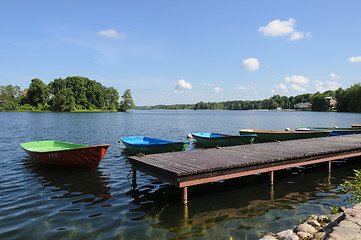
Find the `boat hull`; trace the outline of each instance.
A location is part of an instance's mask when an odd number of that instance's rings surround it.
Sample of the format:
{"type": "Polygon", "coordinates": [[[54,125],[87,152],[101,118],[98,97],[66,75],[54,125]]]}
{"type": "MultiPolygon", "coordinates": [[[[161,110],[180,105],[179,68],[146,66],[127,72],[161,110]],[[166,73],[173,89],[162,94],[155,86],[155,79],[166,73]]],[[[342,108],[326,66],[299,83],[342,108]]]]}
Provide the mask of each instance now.
{"type": "Polygon", "coordinates": [[[158,139],[143,137],[129,137],[125,138],[120,138],[120,141],[123,143],[127,150],[129,154],[136,154],[140,153],[147,154],[161,153],[170,152],[183,151],[186,149],[190,142],[177,142],[169,141],[158,139]]]}
{"type": "Polygon", "coordinates": [[[242,130],[239,130],[240,135],[251,134],[257,134],[257,138],[253,141],[256,143],[272,142],[277,141],[284,141],[300,139],[311,138],[325,137],[329,136],[330,132],[331,131],[314,131],[310,132],[294,131],[283,131],[259,130],[246,129],[242,130]]]}
{"type": "Polygon", "coordinates": [[[32,158],[38,162],[47,165],[62,167],[80,168],[91,169],[96,169],[104,156],[107,150],[110,145],[106,145],[92,146],[73,144],[65,143],[67,148],[60,150],[59,149],[51,150],[50,144],[54,142],[61,144],[61,142],[51,141],[41,141],[39,142],[32,142],[32,146],[36,146],[37,143],[42,146],[36,149],[36,147],[28,148],[29,143],[21,144],[27,154],[32,158]],[[49,144],[47,147],[43,147],[48,143],[49,144]],[[72,146],[72,144],[74,148],[68,148],[72,146]]]}
{"type": "Polygon", "coordinates": [[[193,138],[196,140],[199,145],[207,147],[217,147],[240,145],[249,144],[253,142],[256,137],[256,135],[255,134],[243,135],[230,135],[214,133],[192,133],[193,138]]]}
{"type": "Polygon", "coordinates": [[[296,128],[296,131],[310,132],[315,131],[331,131],[330,135],[328,136],[335,136],[353,134],[361,134],[361,129],[360,127],[344,128],[327,128],[309,127],[300,127],[296,128]]]}

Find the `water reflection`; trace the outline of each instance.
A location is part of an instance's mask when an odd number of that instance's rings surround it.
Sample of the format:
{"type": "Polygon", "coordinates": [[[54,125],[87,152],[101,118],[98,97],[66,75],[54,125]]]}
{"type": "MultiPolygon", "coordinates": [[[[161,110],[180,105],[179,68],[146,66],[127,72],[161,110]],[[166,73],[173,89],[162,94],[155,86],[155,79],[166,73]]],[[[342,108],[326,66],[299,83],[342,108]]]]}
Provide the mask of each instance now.
{"type": "Polygon", "coordinates": [[[42,165],[34,161],[31,158],[27,157],[22,160],[25,167],[34,177],[48,193],[52,193],[51,199],[60,199],[64,198],[75,199],[71,204],[82,203],[86,203],[86,206],[103,203],[104,202],[111,198],[110,189],[108,185],[109,181],[109,177],[105,175],[97,169],[96,170],[78,169],[55,167],[42,165]]]}
{"type": "MultiPolygon", "coordinates": [[[[226,224],[238,219],[238,230],[246,233],[251,232],[259,236],[261,227],[256,230],[254,225],[248,223],[250,219],[264,217],[270,214],[275,209],[281,215],[272,217],[267,221],[280,222],[283,217],[282,210],[298,211],[301,215],[304,209],[297,209],[298,205],[303,206],[308,206],[315,202],[323,207],[315,210],[314,214],[329,214],[330,208],[340,196],[338,185],[344,181],[339,176],[347,176],[355,167],[360,166],[360,158],[347,161],[340,161],[333,164],[333,173],[336,177],[329,176],[326,164],[320,164],[313,166],[294,168],[275,172],[275,185],[270,187],[268,174],[255,175],[227,181],[190,187],[189,192],[189,205],[184,207],[181,201],[181,192],[178,188],[151,178],[145,184],[126,193],[133,199],[132,203],[136,205],[134,212],[142,212],[143,216],[132,220],[139,220],[151,218],[157,219],[151,226],[158,229],[169,229],[176,234],[176,238],[198,237],[204,235],[213,227],[226,224]]],[[[301,216],[298,220],[308,216],[301,216]]]]}

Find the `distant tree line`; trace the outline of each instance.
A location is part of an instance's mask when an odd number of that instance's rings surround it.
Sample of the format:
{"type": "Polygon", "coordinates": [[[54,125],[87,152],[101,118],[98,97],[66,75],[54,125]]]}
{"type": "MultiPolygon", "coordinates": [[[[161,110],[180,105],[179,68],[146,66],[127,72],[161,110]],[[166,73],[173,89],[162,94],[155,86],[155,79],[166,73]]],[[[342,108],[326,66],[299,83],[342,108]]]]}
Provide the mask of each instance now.
{"type": "Polygon", "coordinates": [[[19,86],[14,86],[10,85],[4,86],[0,86],[0,111],[58,111],[62,112],[79,111],[93,111],[97,110],[104,111],[125,111],[134,108],[134,103],[129,89],[126,90],[122,96],[122,101],[119,102],[119,94],[117,90],[112,87],[106,87],[97,81],[82,77],[75,76],[64,79],[58,78],[46,85],[43,81],[37,78],[32,79],[29,88],[22,91],[19,86]]]}
{"type": "Polygon", "coordinates": [[[145,106],[135,106],[135,109],[140,110],[193,110],[195,104],[175,104],[171,105],[163,105],[145,106]]]}
{"type": "Polygon", "coordinates": [[[361,112],[361,85],[358,83],[346,89],[339,88],[335,91],[329,90],[322,93],[318,92],[313,94],[309,93],[289,97],[285,96],[275,95],[268,99],[249,101],[250,100],[242,101],[208,102],[204,102],[202,101],[195,104],[183,104],[167,105],[145,106],[139,106],[135,109],[170,109],[174,110],[175,109],[214,110],[242,110],[265,109],[275,109],[279,108],[286,109],[294,109],[294,104],[300,103],[311,102],[313,111],[323,111],[327,110],[324,97],[334,97],[337,101],[337,111],[346,112],[361,112]]]}

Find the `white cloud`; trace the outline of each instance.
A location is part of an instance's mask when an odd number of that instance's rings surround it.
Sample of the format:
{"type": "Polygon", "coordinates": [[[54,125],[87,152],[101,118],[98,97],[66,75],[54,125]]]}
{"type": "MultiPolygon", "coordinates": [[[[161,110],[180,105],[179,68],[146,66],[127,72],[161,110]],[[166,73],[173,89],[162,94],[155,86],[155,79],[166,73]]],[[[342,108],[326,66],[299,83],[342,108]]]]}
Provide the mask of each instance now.
{"type": "Polygon", "coordinates": [[[290,77],[285,77],[285,81],[288,83],[291,83],[304,84],[304,85],[309,83],[309,79],[303,76],[299,75],[294,75],[290,77]]]}
{"type": "Polygon", "coordinates": [[[311,37],[311,33],[309,32],[306,33],[302,32],[296,31],[294,27],[296,22],[295,19],[291,18],[287,21],[280,21],[279,19],[272,21],[265,26],[258,27],[258,31],[262,33],[265,36],[283,36],[290,35],[289,41],[293,41],[298,40],[304,38],[305,36],[307,37],[311,37]]]}
{"type": "Polygon", "coordinates": [[[315,83],[315,87],[317,91],[322,92],[324,92],[328,90],[332,90],[334,91],[341,87],[341,84],[337,82],[331,81],[321,82],[323,81],[316,81],[315,83]]]}
{"type": "Polygon", "coordinates": [[[296,31],[291,35],[290,40],[293,41],[304,38],[304,33],[302,32],[296,32],[296,31]]]}
{"type": "Polygon", "coordinates": [[[335,73],[331,73],[329,76],[331,80],[335,80],[340,79],[340,76],[336,75],[335,73]]]}
{"type": "Polygon", "coordinates": [[[216,93],[222,92],[224,90],[218,87],[214,87],[213,91],[216,93]]]}
{"type": "Polygon", "coordinates": [[[291,84],[290,87],[290,89],[295,90],[299,92],[306,92],[306,89],[300,86],[295,84],[291,84]]]}
{"type": "Polygon", "coordinates": [[[243,60],[242,64],[242,68],[243,68],[250,71],[255,71],[259,69],[260,64],[257,58],[249,58],[245,60],[243,60]]]}
{"type": "Polygon", "coordinates": [[[96,33],[98,34],[98,35],[109,38],[115,38],[120,39],[126,37],[126,34],[124,33],[119,33],[115,30],[111,29],[106,29],[108,30],[102,30],[96,33]]]}
{"type": "Polygon", "coordinates": [[[192,90],[192,85],[184,80],[185,79],[180,79],[177,83],[176,87],[175,88],[174,93],[184,93],[184,91],[187,91],[192,90]]]}
{"type": "MultiPolygon", "coordinates": [[[[280,89],[282,91],[286,93],[287,91],[288,93],[288,90],[286,86],[287,85],[282,84],[284,83],[279,83],[281,84],[275,86],[276,89],[280,89]]],[[[270,92],[274,93],[276,91],[273,90],[270,92]]]]}
{"type": "Polygon", "coordinates": [[[255,87],[244,87],[240,86],[239,85],[238,90],[255,90],[255,87]]]}
{"type": "Polygon", "coordinates": [[[268,36],[281,36],[290,34],[294,32],[294,28],[293,27],[295,24],[295,20],[291,18],[287,21],[280,21],[279,19],[272,21],[266,26],[262,26],[258,28],[258,31],[263,33],[263,35],[268,36]]]}
{"type": "Polygon", "coordinates": [[[212,89],[213,92],[216,93],[222,92],[225,90],[223,89],[222,89],[214,84],[208,83],[203,83],[203,86],[205,86],[212,89]]]}
{"type": "Polygon", "coordinates": [[[351,57],[347,60],[349,60],[349,62],[353,63],[357,62],[361,62],[361,56],[355,56],[357,57],[354,56],[352,57],[351,57]]]}

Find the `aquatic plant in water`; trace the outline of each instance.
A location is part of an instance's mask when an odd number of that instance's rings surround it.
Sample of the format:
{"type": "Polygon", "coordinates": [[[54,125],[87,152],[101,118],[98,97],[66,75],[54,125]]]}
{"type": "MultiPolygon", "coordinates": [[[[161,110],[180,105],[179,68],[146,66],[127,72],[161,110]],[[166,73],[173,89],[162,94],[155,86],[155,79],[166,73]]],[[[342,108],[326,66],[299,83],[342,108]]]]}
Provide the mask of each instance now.
{"type": "Polygon", "coordinates": [[[341,184],[343,192],[351,194],[345,200],[352,204],[356,204],[361,202],[361,170],[358,170],[354,169],[354,178],[351,179],[353,180],[347,180],[342,184],[341,184]]]}

